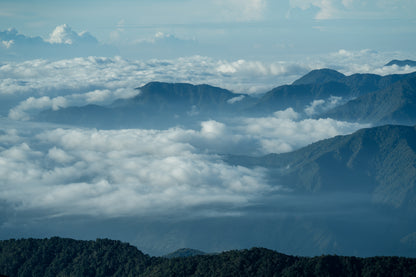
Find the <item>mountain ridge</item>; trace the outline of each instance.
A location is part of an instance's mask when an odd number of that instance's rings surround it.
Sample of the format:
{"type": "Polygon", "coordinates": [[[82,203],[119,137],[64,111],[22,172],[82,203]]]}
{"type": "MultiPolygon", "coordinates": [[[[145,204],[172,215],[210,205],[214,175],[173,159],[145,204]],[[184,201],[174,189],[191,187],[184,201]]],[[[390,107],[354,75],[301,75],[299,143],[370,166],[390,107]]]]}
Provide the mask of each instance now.
{"type": "Polygon", "coordinates": [[[167,259],[168,258],[152,257],[144,254],[134,246],[109,239],[98,239],[94,241],[81,241],[54,237],[49,239],[25,239],[0,241],[0,273],[12,276],[276,276],[292,276],[296,275],[313,276],[359,276],[363,275],[378,276],[385,276],[393,274],[404,276],[409,276],[416,271],[416,259],[401,257],[379,257],[361,258],[350,256],[323,255],[318,257],[302,257],[286,255],[269,249],[256,247],[249,249],[226,251],[215,255],[197,256],[167,259]]]}
{"type": "Polygon", "coordinates": [[[371,193],[373,202],[407,210],[416,210],[416,146],[416,127],[392,125],[362,129],[350,135],[338,136],[320,141],[292,152],[280,154],[271,154],[257,158],[231,157],[225,159],[233,164],[238,164],[248,166],[261,166],[279,171],[280,183],[291,184],[292,188],[303,191],[308,191],[314,193],[327,191],[352,191],[356,190],[367,193],[371,193]],[[365,183],[367,186],[358,186],[365,183]]]}
{"type": "Polygon", "coordinates": [[[319,116],[322,117],[330,117],[338,120],[351,121],[356,121],[365,123],[382,124],[391,123],[412,125],[416,123],[416,76],[410,76],[412,77],[398,81],[382,90],[379,90],[359,97],[333,109],[319,116]]]}
{"type": "Polygon", "coordinates": [[[118,99],[108,106],[90,105],[75,107],[62,108],[58,110],[46,110],[35,116],[34,120],[77,124],[103,128],[107,126],[111,128],[141,127],[150,128],[159,124],[165,129],[180,124],[188,125],[193,124],[197,120],[217,119],[223,116],[263,116],[268,115],[278,110],[284,110],[291,107],[300,114],[305,114],[307,106],[317,100],[326,101],[332,97],[338,97],[339,105],[349,100],[384,89],[401,80],[416,76],[416,72],[405,74],[396,74],[383,76],[372,74],[355,74],[348,76],[331,69],[321,69],[312,71],[299,79],[292,84],[279,86],[267,92],[258,99],[246,94],[237,94],[225,89],[205,84],[199,85],[184,83],[151,82],[137,89],[142,92],[134,97],[126,99],[118,99]]]}
{"type": "Polygon", "coordinates": [[[396,65],[401,67],[408,66],[415,67],[416,65],[416,61],[411,60],[407,59],[405,60],[392,60],[383,66],[391,66],[396,65]]]}

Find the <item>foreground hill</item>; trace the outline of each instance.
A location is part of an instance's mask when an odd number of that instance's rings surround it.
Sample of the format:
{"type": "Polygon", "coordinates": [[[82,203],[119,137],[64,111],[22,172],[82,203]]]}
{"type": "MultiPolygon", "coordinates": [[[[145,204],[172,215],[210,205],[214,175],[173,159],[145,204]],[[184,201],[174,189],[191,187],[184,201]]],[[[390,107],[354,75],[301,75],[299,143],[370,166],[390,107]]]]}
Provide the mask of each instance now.
{"type": "Polygon", "coordinates": [[[335,256],[322,256],[311,258],[290,256],[282,254],[263,248],[253,248],[249,250],[237,250],[224,252],[216,255],[205,255],[173,259],[153,257],[144,254],[136,248],[128,244],[106,239],[98,239],[94,241],[80,241],[55,237],[50,239],[29,239],[0,241],[0,273],[9,276],[412,276],[416,270],[416,259],[400,257],[385,257],[363,258],[335,256]]]}

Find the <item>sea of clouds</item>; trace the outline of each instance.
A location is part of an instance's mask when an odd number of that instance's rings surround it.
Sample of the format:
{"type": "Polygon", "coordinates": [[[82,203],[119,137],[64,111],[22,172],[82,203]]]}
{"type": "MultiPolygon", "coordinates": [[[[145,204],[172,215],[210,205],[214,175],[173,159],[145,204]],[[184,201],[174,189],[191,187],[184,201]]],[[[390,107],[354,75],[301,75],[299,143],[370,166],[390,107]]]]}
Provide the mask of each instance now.
{"type": "MultiPolygon", "coordinates": [[[[0,202],[17,211],[41,211],[45,216],[86,215],[105,217],[180,214],[187,213],[200,216],[239,214],[239,209],[249,206],[268,193],[289,189],[268,183],[265,169],[228,165],[222,159],[220,154],[259,155],[292,151],[322,139],[353,132],[367,126],[351,122],[342,122],[331,119],[306,119],[290,108],[262,117],[241,117],[202,121],[197,129],[189,129],[178,126],[165,130],[149,129],[101,130],[30,122],[31,117],[42,110],[90,104],[109,104],[116,99],[132,97],[140,92],[135,89],[151,81],[204,83],[229,89],[234,92],[258,95],[276,86],[290,83],[314,68],[332,67],[347,75],[358,72],[383,74],[413,72],[415,68],[382,66],[389,61],[388,54],[368,50],[356,51],[341,50],[326,57],[296,61],[265,62],[244,60],[228,61],[196,56],[167,60],[131,60],[120,58],[89,57],[58,60],[40,59],[0,63],[0,198],[0,202]]],[[[305,114],[311,115],[339,104],[342,98],[319,99],[305,107],[305,114]]]]}

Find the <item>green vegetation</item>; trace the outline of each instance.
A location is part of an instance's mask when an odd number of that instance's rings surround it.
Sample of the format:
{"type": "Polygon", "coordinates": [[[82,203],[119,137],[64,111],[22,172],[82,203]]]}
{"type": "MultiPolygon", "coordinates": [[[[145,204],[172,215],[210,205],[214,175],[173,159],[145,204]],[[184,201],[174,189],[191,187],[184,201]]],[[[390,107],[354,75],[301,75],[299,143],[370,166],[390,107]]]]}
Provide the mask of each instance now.
{"type": "Polygon", "coordinates": [[[50,239],[25,239],[0,241],[0,273],[9,276],[414,276],[416,272],[416,259],[400,257],[378,257],[366,258],[331,256],[327,255],[313,258],[288,256],[274,251],[262,248],[253,248],[249,250],[235,250],[213,255],[202,255],[178,258],[171,258],[151,257],[144,254],[129,244],[106,239],[98,239],[94,241],[80,241],[55,237],[50,239]]]}

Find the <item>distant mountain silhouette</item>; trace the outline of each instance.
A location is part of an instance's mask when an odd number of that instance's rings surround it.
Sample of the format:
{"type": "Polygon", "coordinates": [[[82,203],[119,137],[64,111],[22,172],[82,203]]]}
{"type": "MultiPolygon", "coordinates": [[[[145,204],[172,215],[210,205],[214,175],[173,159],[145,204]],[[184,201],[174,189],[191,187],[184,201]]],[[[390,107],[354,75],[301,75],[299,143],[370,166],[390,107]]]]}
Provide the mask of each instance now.
{"type": "Polygon", "coordinates": [[[396,65],[402,67],[407,66],[416,67],[416,61],[411,60],[407,59],[408,60],[393,60],[386,64],[385,66],[389,66],[396,65]]]}
{"type": "Polygon", "coordinates": [[[391,123],[398,124],[406,124],[411,125],[416,124],[416,77],[412,77],[407,79],[399,81],[384,89],[360,96],[356,99],[352,100],[345,104],[323,114],[321,117],[329,117],[340,120],[349,121],[355,121],[379,124],[391,123]]]}

